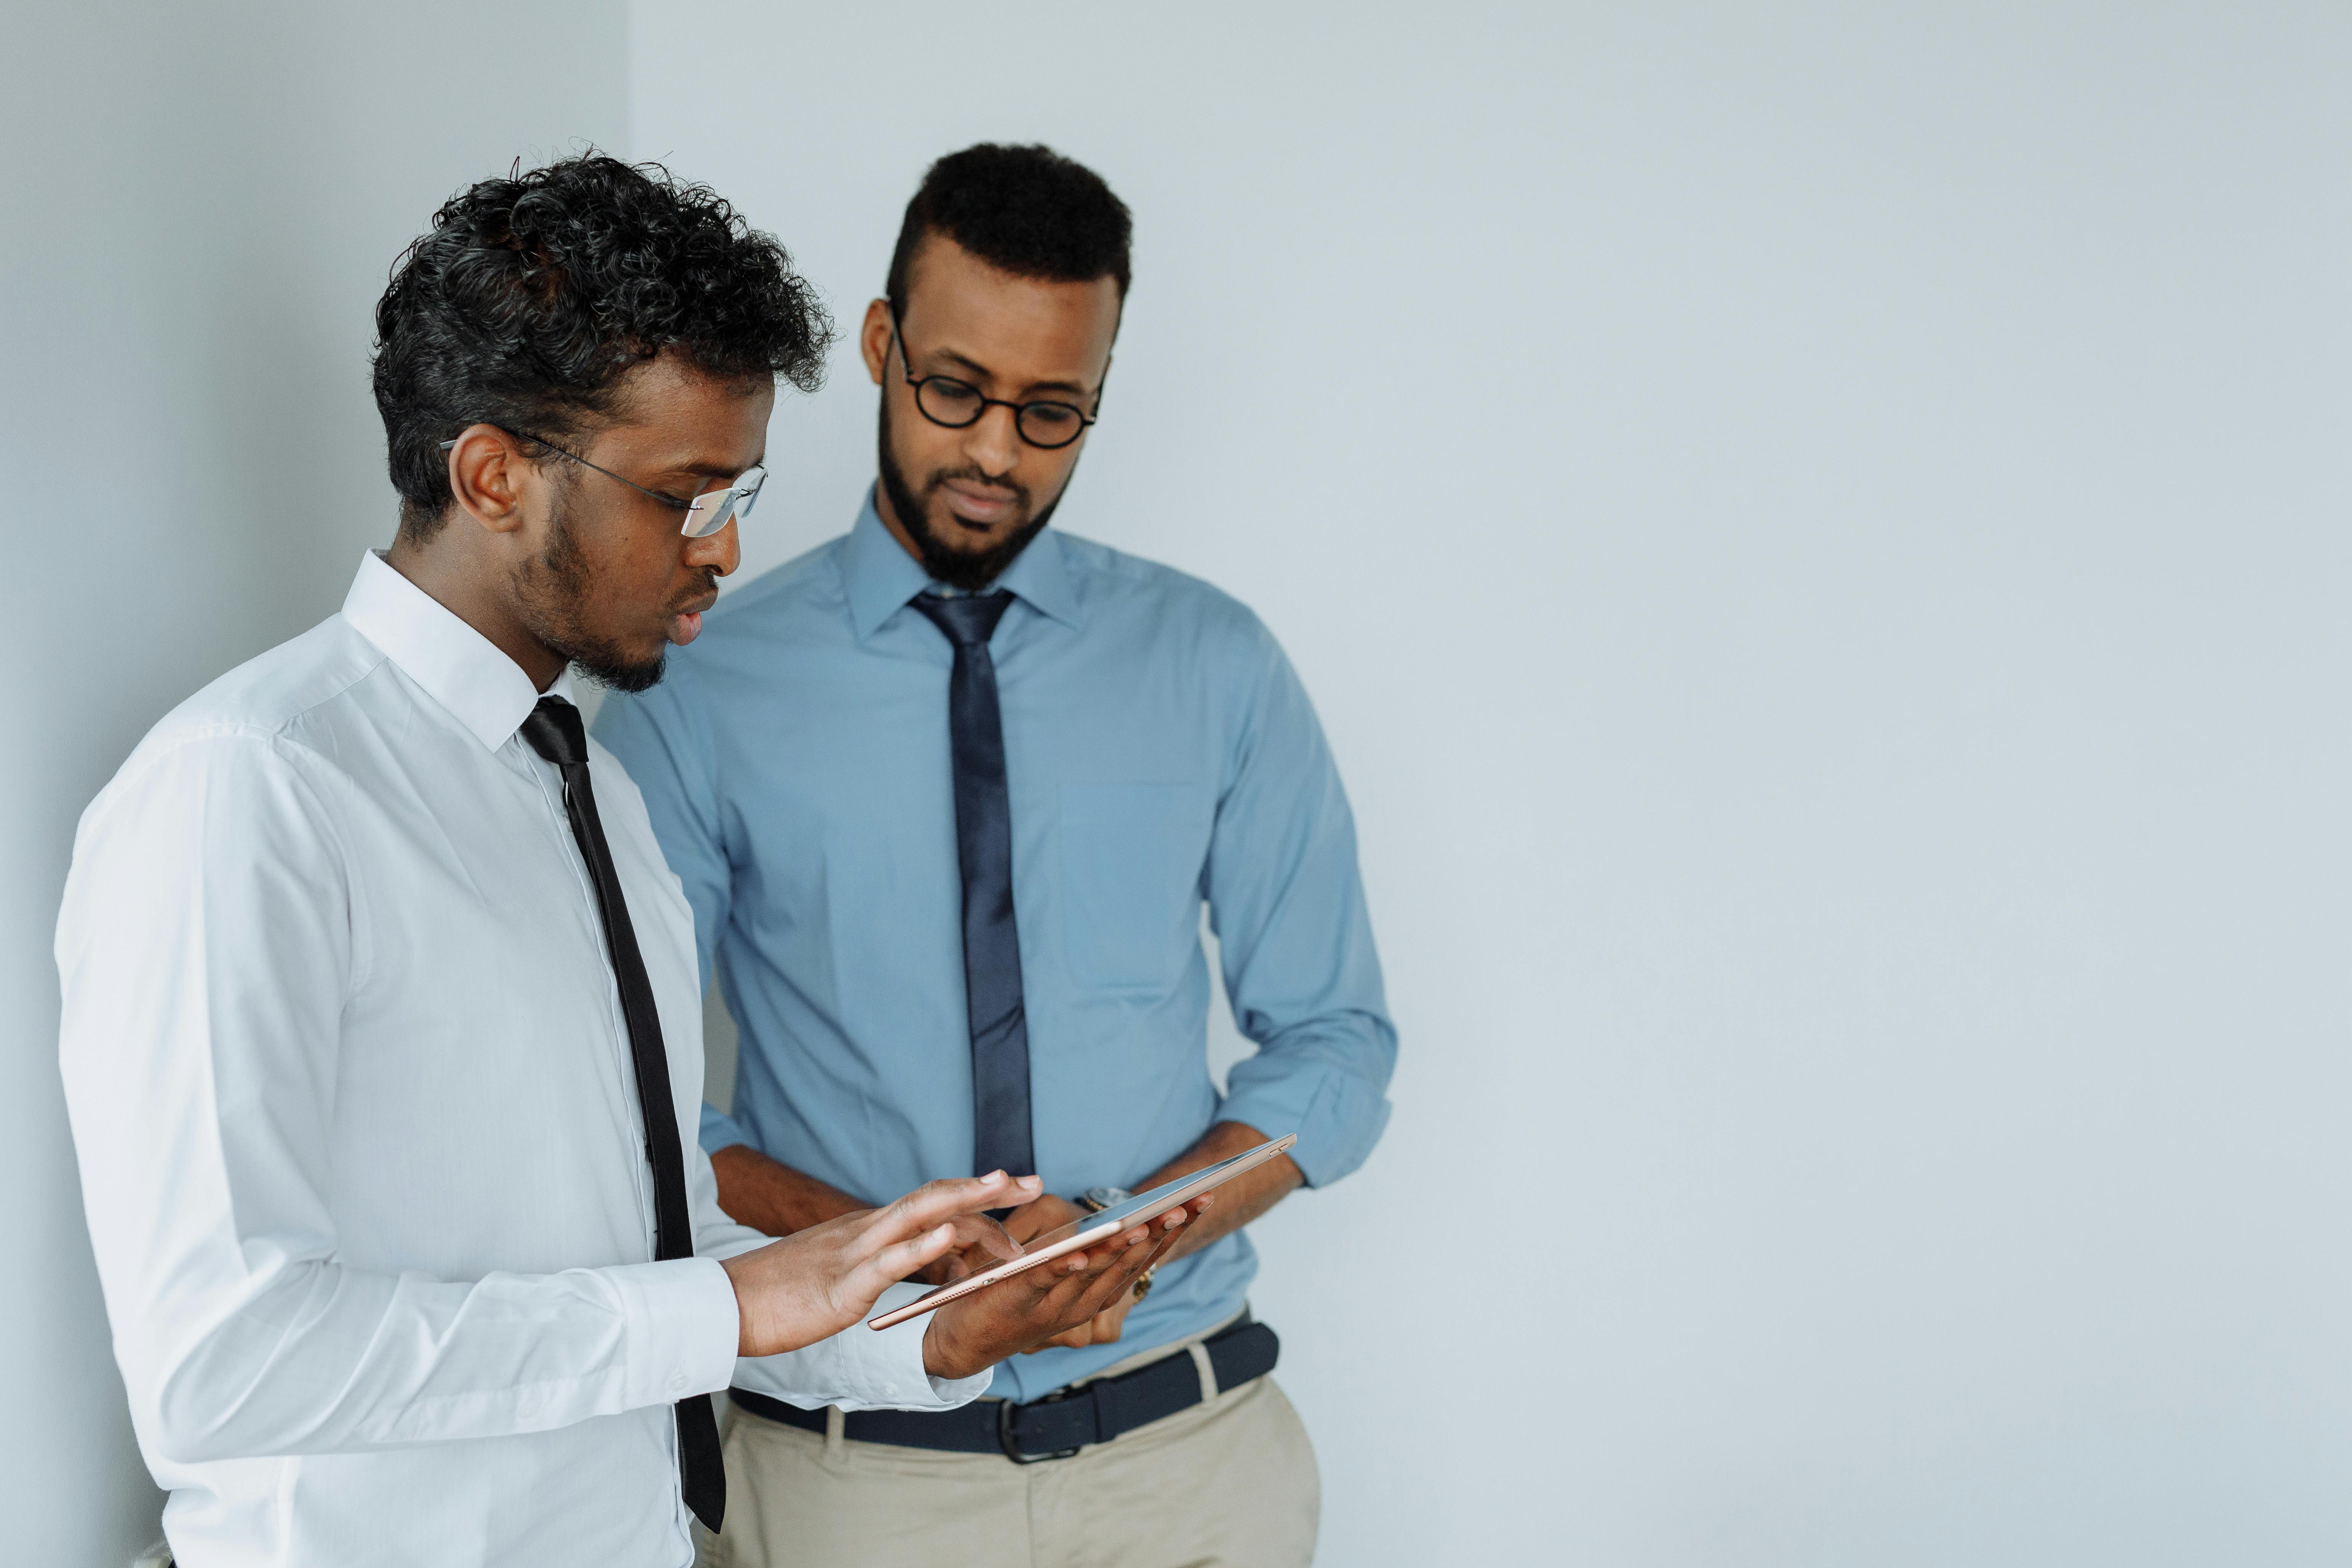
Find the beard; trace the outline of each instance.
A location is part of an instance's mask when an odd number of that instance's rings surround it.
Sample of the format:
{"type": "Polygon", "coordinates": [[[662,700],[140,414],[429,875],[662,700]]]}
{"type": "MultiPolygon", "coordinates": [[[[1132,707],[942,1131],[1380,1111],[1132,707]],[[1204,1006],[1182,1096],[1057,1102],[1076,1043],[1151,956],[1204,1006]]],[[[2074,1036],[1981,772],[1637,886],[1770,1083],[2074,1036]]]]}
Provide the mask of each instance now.
{"type": "Polygon", "coordinates": [[[515,586],[526,629],[545,647],[570,661],[595,684],[622,692],[641,692],[658,683],[665,671],[667,645],[647,659],[633,658],[616,639],[592,631],[586,613],[592,573],[561,503],[567,498],[559,490],[544,551],[516,575],[515,586]]]}
{"type": "MultiPolygon", "coordinates": [[[[932,580],[970,594],[984,590],[1003,574],[1047,524],[1061,499],[1061,492],[999,543],[976,551],[952,543],[931,525],[929,503],[947,480],[961,479],[1000,487],[1006,484],[970,467],[932,472],[919,495],[911,486],[894,456],[889,398],[881,399],[878,462],[880,482],[893,510],[915,543],[921,566],[932,580]]],[[[1025,489],[1013,485],[1025,511],[1030,499],[1025,489]]]]}

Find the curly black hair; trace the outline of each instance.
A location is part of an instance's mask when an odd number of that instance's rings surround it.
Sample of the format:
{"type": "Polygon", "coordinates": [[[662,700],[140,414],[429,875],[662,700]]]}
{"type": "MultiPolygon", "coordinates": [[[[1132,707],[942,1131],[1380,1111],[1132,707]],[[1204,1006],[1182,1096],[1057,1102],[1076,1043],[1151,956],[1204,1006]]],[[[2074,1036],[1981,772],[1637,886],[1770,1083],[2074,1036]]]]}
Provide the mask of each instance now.
{"type": "Polygon", "coordinates": [[[421,540],[436,531],[452,500],[441,444],[475,421],[566,438],[614,412],[623,374],[667,348],[682,352],[695,367],[719,377],[783,377],[806,392],[818,386],[834,328],[810,286],[774,237],[755,230],[706,186],[678,183],[658,164],[630,165],[591,150],[541,168],[480,182],[452,197],[398,261],[377,309],[373,389],[385,427],[391,479],[402,499],[401,531],[421,540]]]}
{"type": "Polygon", "coordinates": [[[1130,283],[1131,218],[1128,208],[1095,172],[1042,144],[1013,146],[984,142],[942,157],[932,164],[908,206],[888,271],[886,292],[893,310],[905,311],[908,268],[925,237],[941,233],[975,256],[1007,273],[1057,281],[1085,282],[1107,276],[1115,278],[1122,301],[1130,283]]]}

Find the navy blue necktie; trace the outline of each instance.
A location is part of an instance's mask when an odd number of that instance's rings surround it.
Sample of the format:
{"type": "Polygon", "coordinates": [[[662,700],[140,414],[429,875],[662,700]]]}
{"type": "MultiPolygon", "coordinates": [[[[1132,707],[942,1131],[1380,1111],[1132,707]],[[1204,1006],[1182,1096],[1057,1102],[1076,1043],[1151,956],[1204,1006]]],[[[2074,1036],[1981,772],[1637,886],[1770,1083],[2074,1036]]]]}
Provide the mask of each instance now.
{"type": "Polygon", "coordinates": [[[1013,902],[1009,790],[996,677],[988,644],[1013,595],[1002,592],[961,597],[917,596],[913,605],[943,631],[954,648],[949,712],[961,889],[963,948],[975,1100],[975,1174],[1000,1169],[1016,1176],[1034,1173],[1028,1050],[1019,940],[1013,902]]]}
{"type": "MultiPolygon", "coordinates": [[[[680,1136],[658,1018],[650,984],[593,794],[583,723],[578,710],[566,700],[542,698],[520,728],[527,742],[562,772],[567,816],[593,881],[628,1033],[653,1180],[656,1261],[691,1258],[694,1247],[680,1136]]],[[[696,1394],[676,1404],[682,1496],[689,1509],[712,1532],[719,1530],[725,1501],[723,1462],[711,1400],[696,1394]]]]}

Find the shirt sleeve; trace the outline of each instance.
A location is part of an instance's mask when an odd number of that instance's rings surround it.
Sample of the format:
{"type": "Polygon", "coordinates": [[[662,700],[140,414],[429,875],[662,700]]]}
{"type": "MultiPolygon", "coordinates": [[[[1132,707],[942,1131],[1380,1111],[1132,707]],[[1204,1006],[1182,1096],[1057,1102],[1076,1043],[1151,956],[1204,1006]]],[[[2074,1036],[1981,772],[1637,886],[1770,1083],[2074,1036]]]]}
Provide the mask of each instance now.
{"type": "MultiPolygon", "coordinates": [[[[690,672],[683,660],[674,659],[670,678],[642,694],[613,693],[604,703],[595,726],[595,737],[617,758],[640,792],[662,856],[679,880],[693,911],[700,984],[707,993],[713,977],[717,941],[730,917],[732,880],[717,799],[715,761],[690,672]]],[[[706,1153],[752,1142],[731,1117],[705,1102],[698,1134],[706,1153]]]]}
{"type": "Polygon", "coordinates": [[[60,1062],[97,1259],[135,1422],[152,1455],[173,1462],[346,1451],[544,1430],[724,1386],[740,1329],[726,1272],[709,1258],[453,1280],[372,1271],[345,1264],[327,1199],[342,1010],[366,971],[365,907],[332,807],[340,775],[315,755],[265,733],[215,732],[142,752],[83,817],[59,921],[60,1062]]]}
{"type": "MultiPolygon", "coordinates": [[[[879,1331],[866,1328],[863,1320],[830,1338],[796,1351],[773,1356],[740,1358],[731,1367],[735,1384],[809,1410],[835,1404],[845,1410],[888,1408],[936,1410],[958,1407],[986,1392],[994,1375],[992,1367],[961,1381],[932,1377],[924,1365],[923,1343],[929,1319],[926,1315],[879,1331]]],[[[696,1251],[710,1259],[730,1258],[767,1244],[772,1237],[730,1220],[718,1206],[715,1178],[705,1151],[688,1151],[688,1197],[696,1222],[696,1251]]],[[[927,1287],[901,1282],[889,1288],[864,1318],[871,1319],[920,1295],[927,1287]]]]}
{"type": "Polygon", "coordinates": [[[1297,1133],[1293,1157],[1311,1186],[1326,1184],[1356,1170],[1377,1141],[1391,1113],[1385,1094],[1397,1050],[1359,868],[1353,819],[1332,757],[1305,689],[1272,636],[1252,620],[1253,637],[1234,711],[1232,747],[1203,881],[1236,1026],[1260,1048],[1233,1068],[1220,1119],[1244,1123],[1271,1137],[1297,1133]]]}
{"type": "Polygon", "coordinates": [[[752,1142],[733,1119],[707,1101],[701,1106],[698,1135],[699,1146],[706,1154],[713,1154],[730,1146],[740,1144],[750,1145],[752,1142]]]}

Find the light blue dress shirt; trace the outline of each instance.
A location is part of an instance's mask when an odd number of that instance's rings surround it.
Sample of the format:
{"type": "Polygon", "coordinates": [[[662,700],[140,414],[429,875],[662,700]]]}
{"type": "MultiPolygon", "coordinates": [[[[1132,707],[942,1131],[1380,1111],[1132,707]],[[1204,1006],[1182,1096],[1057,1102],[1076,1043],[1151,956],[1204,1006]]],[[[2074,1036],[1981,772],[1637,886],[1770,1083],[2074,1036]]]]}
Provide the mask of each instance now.
{"type": "MultiPolygon", "coordinates": [[[[1028,1026],[1034,1152],[1048,1191],[1070,1196],[1097,1184],[1133,1186],[1223,1119],[1299,1139],[1293,1155],[1312,1185],[1337,1180],[1360,1165],[1384,1128],[1395,1047],[1357,863],[1353,821],[1319,724],[1287,658],[1252,612],[1209,584],[1048,528],[998,581],[1016,596],[993,636],[1012,805],[1014,891],[1028,1026]],[[1205,1060],[1211,982],[1198,925],[1207,900],[1235,1022],[1259,1049],[1234,1067],[1221,1098],[1205,1060]]],[[[709,1152],[740,1142],[871,1202],[971,1168],[974,1144],[948,711],[950,645],[908,601],[935,585],[880,522],[869,500],[852,531],[725,598],[654,689],[605,703],[595,731],[640,786],[657,839],[694,910],[704,984],[714,972],[741,1036],[732,1116],[704,1107],[701,1140],[709,1152]]],[[[1161,1270],[1117,1343],[1015,1358],[1000,1368],[992,1394],[1030,1399],[1145,1349],[1201,1331],[1240,1310],[1257,1263],[1239,1232],[1161,1270]]]]}

